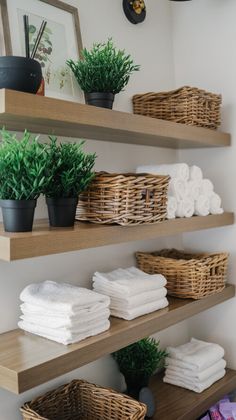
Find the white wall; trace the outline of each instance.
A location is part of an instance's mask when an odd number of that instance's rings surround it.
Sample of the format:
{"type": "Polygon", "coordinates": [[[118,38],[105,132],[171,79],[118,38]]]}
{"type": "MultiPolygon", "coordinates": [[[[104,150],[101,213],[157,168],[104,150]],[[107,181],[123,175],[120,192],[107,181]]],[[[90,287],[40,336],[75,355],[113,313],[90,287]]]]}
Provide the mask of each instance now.
{"type": "MultiPolygon", "coordinates": [[[[235,137],[236,133],[236,57],[235,50],[236,28],[235,24],[236,8],[236,0],[195,0],[188,2],[172,4],[172,14],[175,66],[176,87],[187,84],[201,87],[213,92],[219,92],[223,94],[223,120],[222,129],[232,133],[232,148],[186,151],[180,152],[180,160],[198,164],[202,167],[205,175],[214,181],[217,191],[223,198],[225,208],[236,212],[236,196],[235,191],[236,169],[235,161],[236,151],[235,137]]],[[[194,317],[189,326],[192,334],[200,338],[217,341],[223,345],[227,352],[227,359],[231,367],[236,368],[236,338],[233,326],[236,315],[236,303],[233,299],[226,303],[194,317]]],[[[193,249],[211,251],[227,251],[231,253],[230,262],[229,282],[235,283],[236,257],[235,239],[236,233],[236,226],[218,229],[206,232],[184,234],[184,245],[193,249]]]]}

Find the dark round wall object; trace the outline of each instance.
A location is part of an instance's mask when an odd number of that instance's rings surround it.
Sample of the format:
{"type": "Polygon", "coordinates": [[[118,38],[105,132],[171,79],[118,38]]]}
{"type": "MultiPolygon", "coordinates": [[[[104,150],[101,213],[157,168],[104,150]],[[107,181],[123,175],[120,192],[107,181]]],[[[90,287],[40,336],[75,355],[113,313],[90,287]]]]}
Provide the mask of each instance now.
{"type": "Polygon", "coordinates": [[[0,59],[0,89],[4,88],[19,91],[30,93],[36,93],[38,90],[42,80],[42,71],[41,66],[39,62],[33,59],[24,57],[12,56],[2,56],[0,59]]]}
{"type": "Polygon", "coordinates": [[[146,8],[144,0],[123,0],[123,9],[125,14],[127,18],[131,23],[136,24],[140,23],[144,21],[146,17],[146,8]]]}

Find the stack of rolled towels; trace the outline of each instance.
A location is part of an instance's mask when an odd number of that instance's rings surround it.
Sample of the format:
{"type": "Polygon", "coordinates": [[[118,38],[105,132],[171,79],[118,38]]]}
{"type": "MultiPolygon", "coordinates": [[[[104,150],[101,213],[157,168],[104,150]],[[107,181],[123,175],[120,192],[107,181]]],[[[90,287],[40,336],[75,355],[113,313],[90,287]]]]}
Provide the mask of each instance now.
{"type": "Polygon", "coordinates": [[[94,291],[64,283],[59,283],[52,281],[44,281],[44,282],[27,286],[21,293],[20,298],[23,303],[21,306],[22,315],[18,324],[20,328],[26,331],[66,345],[80,341],[90,336],[93,336],[109,329],[110,325],[109,319],[110,313],[109,307],[110,301],[110,297],[99,294],[94,291]]]}
{"type": "Polygon", "coordinates": [[[195,392],[200,393],[222,378],[226,372],[226,361],[223,359],[224,355],[224,350],[219,344],[205,342],[192,338],[191,341],[183,345],[176,347],[168,347],[167,351],[169,355],[166,360],[167,366],[163,381],[167,383],[182,387],[191,390],[195,392]]]}
{"type": "Polygon", "coordinates": [[[167,293],[165,277],[160,274],[152,275],[147,274],[140,270],[134,267],[130,267],[125,269],[120,268],[107,273],[96,272],[93,277],[93,287],[96,292],[109,296],[111,301],[110,306],[111,315],[127,320],[131,320],[140,316],[150,313],[168,306],[168,302],[166,297],[167,293]]]}
{"type": "Polygon", "coordinates": [[[214,191],[214,187],[212,183],[209,179],[204,179],[201,168],[195,165],[190,167],[185,163],[179,163],[175,164],[149,165],[143,166],[139,166],[136,170],[137,173],[150,173],[158,175],[169,175],[171,179],[169,184],[167,208],[167,219],[173,219],[177,217],[192,217],[193,215],[204,216],[211,214],[222,214],[223,210],[221,206],[221,197],[214,191]]]}

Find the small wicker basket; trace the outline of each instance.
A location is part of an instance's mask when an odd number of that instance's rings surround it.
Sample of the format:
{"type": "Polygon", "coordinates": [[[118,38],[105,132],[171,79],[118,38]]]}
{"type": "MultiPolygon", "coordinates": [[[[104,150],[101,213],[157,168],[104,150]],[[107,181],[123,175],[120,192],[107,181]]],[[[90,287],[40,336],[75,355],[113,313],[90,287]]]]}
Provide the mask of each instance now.
{"type": "Polygon", "coordinates": [[[227,269],[228,257],[228,253],[206,254],[195,254],[187,253],[173,249],[166,249],[152,253],[144,253],[140,252],[136,253],[137,262],[140,269],[150,274],[161,273],[167,278],[167,287],[169,295],[181,298],[186,298],[199,299],[223,290],[225,286],[227,269]]]}
{"type": "Polygon", "coordinates": [[[164,220],[166,216],[167,204],[167,193],[169,181],[169,176],[162,176],[146,174],[119,174],[97,173],[96,177],[85,192],[80,195],[76,215],[76,220],[86,221],[103,224],[136,225],[147,223],[147,224],[160,222],[164,220]]]}
{"type": "Polygon", "coordinates": [[[197,88],[186,86],[179,89],[167,92],[141,94],[133,96],[133,110],[135,114],[139,114],[155,118],[171,121],[188,125],[198,126],[212,129],[216,129],[220,126],[221,122],[220,108],[222,100],[221,95],[213,94],[197,88]]]}
{"type": "Polygon", "coordinates": [[[70,383],[62,386],[55,390],[47,393],[43,396],[39,397],[32,401],[27,403],[20,409],[24,420],[113,420],[144,420],[146,412],[146,406],[127,396],[118,393],[110,389],[100,387],[82,380],[75,380],[70,383]]]}

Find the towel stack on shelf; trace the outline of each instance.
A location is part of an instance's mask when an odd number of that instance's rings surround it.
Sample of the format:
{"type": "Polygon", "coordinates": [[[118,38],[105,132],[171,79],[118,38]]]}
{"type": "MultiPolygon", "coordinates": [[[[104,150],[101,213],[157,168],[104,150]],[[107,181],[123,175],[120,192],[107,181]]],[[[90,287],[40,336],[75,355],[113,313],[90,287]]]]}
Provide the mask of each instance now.
{"type": "Polygon", "coordinates": [[[22,312],[21,319],[18,324],[20,328],[26,331],[66,345],[80,341],[87,337],[96,335],[110,328],[110,324],[109,320],[110,312],[109,307],[110,301],[109,297],[101,295],[91,290],[66,284],[62,284],[51,281],[46,281],[42,283],[29,285],[21,293],[20,298],[23,303],[21,307],[22,312]]]}
{"type": "Polygon", "coordinates": [[[102,273],[96,272],[93,277],[93,286],[95,291],[101,293],[110,297],[111,301],[110,305],[111,315],[128,320],[150,313],[168,306],[168,302],[166,298],[167,291],[165,287],[166,283],[165,277],[159,274],[157,275],[149,275],[134,267],[132,267],[125,269],[118,269],[108,273],[102,273]]]}
{"type": "Polygon", "coordinates": [[[222,214],[223,210],[221,206],[221,198],[214,191],[214,187],[212,183],[209,179],[204,179],[202,171],[199,167],[194,165],[190,167],[185,163],[179,163],[177,164],[149,165],[143,166],[139,166],[136,171],[138,173],[150,173],[160,175],[169,175],[171,178],[168,192],[167,215],[168,219],[173,219],[176,217],[192,217],[193,215],[204,216],[211,214],[222,214]]]}
{"type": "Polygon", "coordinates": [[[224,349],[217,344],[209,343],[192,338],[190,342],[175,348],[173,347],[168,347],[167,350],[170,356],[166,359],[167,367],[163,381],[175,385],[200,393],[209,387],[224,376],[226,372],[225,370],[226,364],[225,360],[223,359],[224,355],[224,349]]]}

